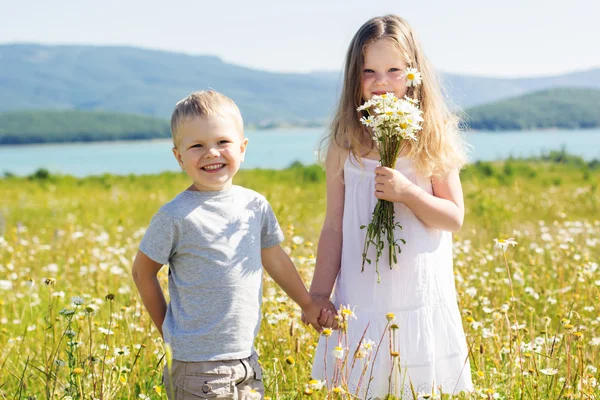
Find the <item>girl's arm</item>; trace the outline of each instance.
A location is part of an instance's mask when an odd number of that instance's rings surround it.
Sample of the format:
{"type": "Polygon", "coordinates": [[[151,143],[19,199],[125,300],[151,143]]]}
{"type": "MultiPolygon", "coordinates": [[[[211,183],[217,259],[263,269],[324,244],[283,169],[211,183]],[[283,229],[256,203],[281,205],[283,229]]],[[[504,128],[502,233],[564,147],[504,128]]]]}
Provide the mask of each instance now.
{"type": "Polygon", "coordinates": [[[159,271],[163,265],[154,261],[140,251],[138,251],[133,264],[132,271],[132,275],[141,297],[144,305],[151,317],[162,337],[162,325],[166,316],[167,304],[164,295],[157,277],[159,271]]]}
{"type": "MultiPolygon", "coordinates": [[[[342,223],[344,207],[344,190],[343,175],[339,173],[341,161],[346,155],[342,149],[332,146],[328,152],[325,165],[327,189],[327,201],[325,221],[319,238],[314,275],[311,283],[310,292],[313,297],[329,300],[337,276],[341,265],[342,237],[342,223]]],[[[332,309],[331,320],[324,326],[331,326],[336,309],[332,309]]]]}
{"type": "Polygon", "coordinates": [[[433,195],[429,194],[406,178],[403,174],[396,170],[378,166],[375,171],[376,175],[375,194],[377,198],[394,202],[402,202],[425,224],[432,228],[455,232],[461,228],[464,218],[464,204],[462,188],[458,171],[453,169],[445,179],[436,179],[432,180],[433,195]]]}

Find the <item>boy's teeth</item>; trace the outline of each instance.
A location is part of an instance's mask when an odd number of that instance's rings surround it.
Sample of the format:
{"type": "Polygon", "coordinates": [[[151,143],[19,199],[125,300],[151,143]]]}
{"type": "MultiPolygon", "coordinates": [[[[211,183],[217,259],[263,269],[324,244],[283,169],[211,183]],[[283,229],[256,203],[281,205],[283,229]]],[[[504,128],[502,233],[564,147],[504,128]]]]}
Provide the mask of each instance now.
{"type": "Polygon", "coordinates": [[[211,165],[203,167],[204,169],[209,170],[213,170],[221,168],[224,165],[222,164],[217,164],[215,165],[211,165]]]}

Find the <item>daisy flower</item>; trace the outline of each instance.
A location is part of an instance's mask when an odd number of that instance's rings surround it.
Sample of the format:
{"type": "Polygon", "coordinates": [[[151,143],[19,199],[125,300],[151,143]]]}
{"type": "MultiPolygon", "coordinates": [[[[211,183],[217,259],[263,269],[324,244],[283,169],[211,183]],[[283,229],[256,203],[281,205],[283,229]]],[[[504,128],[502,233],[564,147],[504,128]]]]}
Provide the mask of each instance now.
{"type": "Polygon", "coordinates": [[[323,380],[313,380],[315,379],[308,381],[307,387],[313,390],[321,390],[324,386],[326,382],[323,380]]]}
{"type": "Polygon", "coordinates": [[[558,369],[551,368],[547,368],[545,369],[541,369],[540,372],[545,375],[551,376],[556,374],[558,373],[558,369]]]}
{"type": "Polygon", "coordinates": [[[340,346],[336,346],[332,351],[332,353],[334,357],[339,359],[343,358],[344,354],[344,349],[340,346]]]}
{"type": "Polygon", "coordinates": [[[368,352],[372,350],[375,344],[375,342],[369,339],[367,339],[363,341],[360,346],[361,350],[368,352]]]}
{"type": "Polygon", "coordinates": [[[73,296],[71,299],[71,301],[73,304],[77,306],[85,304],[84,303],[84,298],[80,296],[73,296]]]}
{"type": "Polygon", "coordinates": [[[499,239],[495,238],[494,240],[495,246],[495,248],[502,249],[503,253],[504,251],[505,253],[509,245],[516,246],[514,245],[518,244],[513,238],[505,239],[499,239]]]}
{"type": "Polygon", "coordinates": [[[404,76],[406,79],[406,83],[407,87],[415,87],[421,84],[422,80],[422,78],[421,74],[416,68],[412,68],[408,67],[404,72],[404,76]]]}
{"type": "Polygon", "coordinates": [[[339,311],[339,313],[347,319],[352,318],[357,319],[357,318],[354,312],[354,309],[350,309],[350,306],[344,306],[342,305],[339,311]]]}

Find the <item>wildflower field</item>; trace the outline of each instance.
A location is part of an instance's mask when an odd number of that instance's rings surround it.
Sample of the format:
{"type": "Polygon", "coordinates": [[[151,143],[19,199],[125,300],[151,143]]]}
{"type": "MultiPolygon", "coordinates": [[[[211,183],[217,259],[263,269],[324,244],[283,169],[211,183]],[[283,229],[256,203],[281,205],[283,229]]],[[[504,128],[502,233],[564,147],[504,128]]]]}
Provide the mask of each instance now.
{"type": "MultiPolygon", "coordinates": [[[[155,210],[189,185],[183,174],[166,173],[152,176],[104,176],[81,179],[53,176],[40,171],[29,178],[0,178],[0,399],[128,399],[167,398],[161,379],[165,347],[143,308],[130,275],[130,266],[143,232],[155,210]]],[[[467,213],[463,229],[454,235],[456,284],[468,342],[475,392],[457,398],[593,399],[600,395],[600,310],[599,301],[600,289],[600,217],[598,187],[600,180],[599,165],[567,157],[553,159],[472,164],[462,174],[467,213]],[[514,246],[502,241],[511,238],[518,243],[514,246]]],[[[272,399],[327,398],[353,398],[342,383],[310,381],[310,364],[319,334],[300,323],[299,310],[269,278],[265,278],[262,328],[256,342],[264,372],[265,394],[272,399]]],[[[310,280],[318,238],[325,211],[325,179],[320,167],[295,165],[284,171],[246,170],[239,173],[234,182],[261,192],[269,199],[287,236],[284,244],[308,285],[310,280]]],[[[391,357],[388,347],[382,345],[378,357],[391,357]]],[[[167,267],[162,268],[160,278],[166,289],[167,267]]],[[[414,398],[436,398],[440,396],[420,392],[414,398]]],[[[352,346],[345,352],[351,359],[356,353],[352,346]]]]}

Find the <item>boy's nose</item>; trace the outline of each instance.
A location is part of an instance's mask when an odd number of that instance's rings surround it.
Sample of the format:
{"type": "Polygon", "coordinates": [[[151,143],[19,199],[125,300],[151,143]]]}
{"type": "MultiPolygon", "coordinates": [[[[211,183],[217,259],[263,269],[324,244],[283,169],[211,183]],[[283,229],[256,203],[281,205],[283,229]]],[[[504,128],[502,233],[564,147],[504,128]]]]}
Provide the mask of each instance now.
{"type": "Polygon", "coordinates": [[[214,148],[209,148],[207,151],[206,156],[209,157],[219,157],[220,155],[218,149],[214,148]]]}

